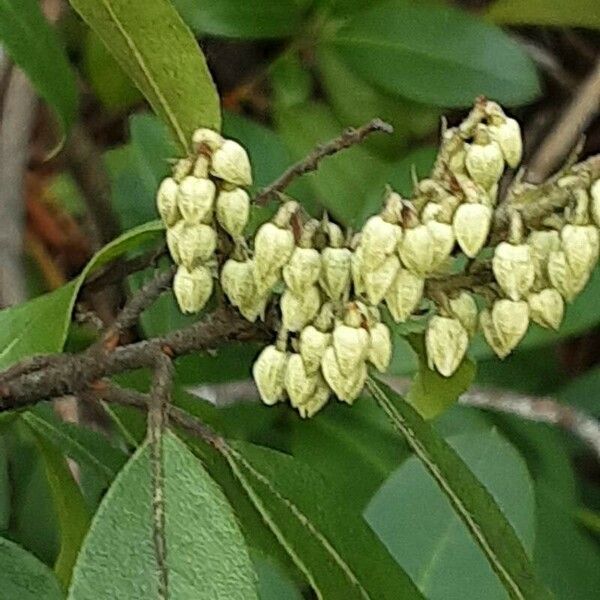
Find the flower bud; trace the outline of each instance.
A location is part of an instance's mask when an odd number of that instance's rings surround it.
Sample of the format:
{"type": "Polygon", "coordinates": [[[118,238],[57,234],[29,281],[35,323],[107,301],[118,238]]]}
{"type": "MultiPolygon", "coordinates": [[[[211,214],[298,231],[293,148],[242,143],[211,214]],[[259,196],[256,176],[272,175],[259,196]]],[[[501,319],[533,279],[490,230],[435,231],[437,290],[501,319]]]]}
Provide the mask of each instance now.
{"type": "Polygon", "coordinates": [[[306,371],[310,374],[315,372],[319,369],[323,355],[327,347],[331,345],[331,334],[320,331],[312,325],[309,325],[301,331],[299,341],[299,352],[303,359],[306,371]]]}
{"type": "Polygon", "coordinates": [[[189,176],[184,178],[179,187],[177,201],[179,210],[184,219],[188,224],[209,223],[212,218],[213,208],[216,191],[215,183],[208,179],[200,179],[193,176],[189,176]]]}
{"type": "Polygon", "coordinates": [[[433,268],[437,268],[443,265],[450,255],[454,247],[455,241],[454,231],[451,225],[434,221],[429,221],[426,225],[427,228],[434,241],[433,250],[433,268]]]}
{"type": "MultiPolygon", "coordinates": [[[[493,326],[493,337],[498,347],[496,349],[488,339],[488,341],[500,358],[504,358],[514,349],[524,336],[527,330],[529,323],[529,308],[527,302],[521,301],[514,301],[506,299],[501,299],[494,303],[491,313],[491,322],[493,326]]],[[[486,330],[484,328],[484,334],[487,340],[486,330]]]]}
{"type": "Polygon", "coordinates": [[[527,295],[534,282],[535,276],[535,268],[532,260],[530,247],[526,244],[511,244],[506,242],[502,242],[496,247],[492,264],[493,272],[498,283],[507,296],[511,299],[516,301],[527,295]]]}
{"type": "Polygon", "coordinates": [[[330,388],[319,372],[317,375],[317,382],[315,390],[311,398],[307,399],[303,404],[296,407],[302,419],[303,418],[310,418],[322,409],[326,405],[332,390],[330,388]]]}
{"type": "Polygon", "coordinates": [[[364,265],[363,252],[360,246],[352,253],[351,262],[351,270],[352,280],[354,287],[354,291],[356,295],[362,296],[366,292],[364,277],[365,268],[364,265]]]}
{"type": "Polygon", "coordinates": [[[224,293],[226,294],[233,306],[237,307],[242,315],[250,322],[254,322],[259,316],[263,316],[268,298],[266,295],[262,296],[257,293],[254,278],[254,270],[252,261],[248,260],[242,262],[232,259],[230,259],[225,262],[221,271],[221,285],[224,293]]]}
{"type": "Polygon", "coordinates": [[[350,404],[360,395],[366,381],[368,374],[366,364],[363,359],[349,374],[342,373],[336,355],[334,348],[330,346],[326,350],[323,357],[321,366],[324,378],[327,383],[339,399],[350,404]]]}
{"type": "Polygon", "coordinates": [[[420,218],[421,222],[426,224],[431,221],[436,221],[440,215],[443,209],[441,205],[434,202],[429,202],[423,207],[420,218]]]}
{"type": "Polygon", "coordinates": [[[416,275],[423,276],[427,275],[432,269],[434,264],[434,247],[435,241],[426,225],[417,225],[416,227],[406,230],[399,246],[399,252],[400,258],[404,266],[416,275]]]}
{"type": "Polygon", "coordinates": [[[339,301],[347,293],[350,284],[352,253],[348,248],[335,248],[327,247],[322,251],[321,258],[322,267],[321,270],[320,283],[323,289],[330,299],[335,302],[339,301]]]}
{"type": "Polygon", "coordinates": [[[363,328],[339,323],[334,329],[332,339],[332,344],[341,372],[345,375],[350,375],[358,366],[362,362],[366,359],[369,349],[370,340],[368,332],[363,328]]]}
{"type": "Polygon", "coordinates": [[[377,215],[368,219],[362,230],[360,245],[364,261],[367,269],[373,269],[379,267],[388,256],[394,253],[399,240],[402,235],[402,229],[397,225],[387,222],[381,216],[377,215]]]}
{"type": "Polygon", "coordinates": [[[202,146],[207,147],[212,153],[223,145],[224,141],[223,137],[216,131],[206,128],[200,128],[193,132],[192,141],[196,152],[200,151],[202,146]]]}
{"type": "Polygon", "coordinates": [[[266,405],[272,405],[284,399],[284,391],[285,376],[287,361],[287,354],[279,350],[273,345],[266,346],[258,357],[253,366],[253,376],[262,400],[266,405]]]}
{"type": "Polygon", "coordinates": [[[306,371],[304,363],[300,355],[293,353],[288,358],[285,374],[284,382],[286,391],[290,400],[291,405],[296,408],[302,405],[312,397],[315,393],[319,376],[318,372],[310,374],[306,371]]]}
{"type": "Polygon", "coordinates": [[[600,179],[597,179],[592,185],[590,189],[591,202],[590,207],[590,211],[592,219],[596,226],[600,227],[600,179]]]}
{"type": "Polygon", "coordinates": [[[395,322],[405,322],[419,305],[423,295],[425,279],[416,275],[401,267],[386,294],[385,299],[388,308],[395,322]]]}
{"type": "Polygon", "coordinates": [[[567,261],[574,275],[578,277],[583,274],[590,273],[597,260],[598,252],[598,233],[596,228],[592,226],[576,225],[566,224],[561,232],[561,238],[562,248],[566,256],[567,261]]]}
{"type": "Polygon", "coordinates": [[[263,224],[257,232],[254,241],[254,255],[255,277],[258,290],[267,289],[267,284],[273,281],[273,274],[278,278],[280,270],[289,260],[294,250],[294,237],[292,231],[278,227],[272,223],[268,222],[263,224]]]}
{"type": "Polygon", "coordinates": [[[521,160],[522,156],[522,139],[520,127],[517,121],[511,118],[507,118],[497,126],[493,124],[487,127],[491,138],[497,142],[501,149],[506,163],[512,168],[517,167],[521,160]]]}
{"type": "Polygon", "coordinates": [[[575,273],[571,268],[567,259],[565,251],[558,251],[556,252],[551,252],[548,261],[548,277],[553,287],[557,289],[563,298],[568,302],[572,302],[575,298],[584,288],[589,278],[590,272],[575,273]]]}
{"type": "Polygon", "coordinates": [[[452,314],[462,325],[470,336],[471,337],[475,335],[477,329],[478,317],[478,309],[475,300],[471,294],[465,291],[461,291],[457,297],[449,299],[449,308],[452,314]]]}
{"type": "Polygon", "coordinates": [[[197,313],[205,306],[213,291],[213,280],[211,272],[206,266],[200,266],[190,270],[180,265],[175,276],[173,286],[173,291],[181,311],[184,313],[197,313]]]}
{"type": "Polygon", "coordinates": [[[528,237],[527,242],[531,249],[531,254],[535,272],[535,284],[536,289],[541,289],[547,286],[548,282],[547,266],[551,252],[560,250],[560,240],[558,232],[553,230],[532,231],[528,237]]]}
{"type": "Polygon", "coordinates": [[[167,176],[161,183],[157,192],[157,208],[162,220],[167,227],[171,227],[180,219],[180,213],[177,205],[178,185],[173,178],[167,176]]]}
{"type": "Polygon", "coordinates": [[[306,289],[311,287],[316,284],[319,278],[321,269],[321,255],[316,249],[296,247],[288,263],[283,269],[283,278],[287,286],[296,294],[302,295],[306,289]]]}
{"type": "Polygon", "coordinates": [[[217,240],[216,232],[210,226],[202,224],[194,225],[189,225],[185,224],[177,231],[177,250],[181,264],[190,269],[210,259],[215,252],[217,240]]]}
{"type": "Polygon", "coordinates": [[[390,330],[384,323],[377,323],[370,328],[369,333],[370,341],[368,355],[368,359],[375,367],[379,372],[383,373],[388,369],[392,356],[392,344],[390,330]]]}
{"type": "Polygon", "coordinates": [[[305,289],[301,295],[296,295],[292,290],[288,289],[282,294],[280,302],[282,317],[282,325],[284,330],[292,332],[300,331],[315,318],[321,305],[321,300],[319,290],[316,286],[305,289]]]}
{"type": "Polygon", "coordinates": [[[457,319],[439,316],[433,316],[427,329],[425,338],[429,369],[435,368],[443,377],[450,377],[459,367],[465,355],[469,341],[468,333],[457,319]]]}
{"type": "Polygon", "coordinates": [[[232,184],[242,186],[247,186],[252,184],[251,166],[248,156],[244,148],[239,144],[232,140],[225,140],[220,148],[218,148],[212,155],[211,174],[232,184]]]}
{"type": "Polygon", "coordinates": [[[485,339],[488,344],[499,358],[504,358],[511,352],[505,348],[503,342],[500,338],[492,319],[491,313],[488,309],[484,309],[480,314],[480,326],[485,339]]]}
{"type": "Polygon", "coordinates": [[[475,142],[469,146],[466,153],[465,164],[468,173],[473,180],[488,190],[500,179],[504,169],[504,157],[501,149],[498,143],[492,140],[488,143],[483,144],[475,142]]]}
{"type": "Polygon", "coordinates": [[[470,258],[476,257],[485,244],[489,233],[492,219],[492,208],[481,204],[466,203],[458,207],[454,215],[453,222],[453,227],[457,242],[465,254],[470,258]]]}
{"type": "Polygon", "coordinates": [[[242,189],[237,187],[231,190],[222,190],[217,197],[216,204],[216,213],[218,222],[225,231],[231,235],[234,239],[240,237],[248,222],[250,211],[250,201],[248,193],[242,189]]]}
{"type": "Polygon", "coordinates": [[[538,293],[533,293],[529,295],[528,300],[531,320],[543,327],[550,328],[558,330],[563,319],[564,315],[564,302],[560,293],[555,288],[547,288],[538,293]]]}
{"type": "Polygon", "coordinates": [[[363,280],[367,298],[372,305],[376,305],[380,303],[391,286],[394,281],[397,274],[400,269],[400,262],[397,256],[391,255],[377,268],[373,270],[368,270],[363,271],[363,280]]]}

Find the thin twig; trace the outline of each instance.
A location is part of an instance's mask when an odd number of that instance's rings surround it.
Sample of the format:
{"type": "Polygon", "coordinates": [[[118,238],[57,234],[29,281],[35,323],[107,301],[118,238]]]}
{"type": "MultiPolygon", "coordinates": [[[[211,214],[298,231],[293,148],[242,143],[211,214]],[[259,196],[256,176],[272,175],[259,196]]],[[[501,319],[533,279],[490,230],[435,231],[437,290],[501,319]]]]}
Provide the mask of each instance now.
{"type": "Polygon", "coordinates": [[[527,175],[527,180],[533,183],[538,183],[544,180],[557,168],[560,163],[576,144],[591,121],[600,109],[600,59],[598,59],[592,71],[579,88],[557,124],[552,129],[529,164],[527,175]]]}
{"type": "Polygon", "coordinates": [[[343,150],[360,143],[369,135],[375,132],[393,133],[393,127],[380,119],[374,119],[368,123],[358,128],[348,128],[338,137],[324,144],[318,146],[304,159],[288,168],[282,175],[254,198],[254,204],[263,205],[273,196],[283,191],[297,178],[307,173],[317,170],[319,164],[325,157],[333,155],[343,150]]]}

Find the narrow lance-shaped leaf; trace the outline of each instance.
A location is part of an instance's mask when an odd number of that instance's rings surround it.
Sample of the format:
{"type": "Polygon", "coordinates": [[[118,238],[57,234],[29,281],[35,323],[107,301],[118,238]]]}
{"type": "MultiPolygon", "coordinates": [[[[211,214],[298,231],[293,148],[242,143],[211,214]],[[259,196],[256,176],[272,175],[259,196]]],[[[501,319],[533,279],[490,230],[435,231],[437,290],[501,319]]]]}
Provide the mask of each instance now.
{"type": "Polygon", "coordinates": [[[97,34],[144,95],[154,110],[169,127],[181,152],[189,153],[193,130],[199,127],[220,128],[221,122],[219,99],[203,55],[195,39],[169,0],[146,0],[142,3],[125,0],[69,0],[74,8],[97,34]]]}
{"type": "Polygon", "coordinates": [[[367,387],[379,405],[448,498],[457,514],[464,523],[484,554],[511,598],[519,600],[546,599],[551,597],[549,593],[537,579],[532,564],[512,527],[488,491],[480,482],[457,454],[413,408],[387,386],[371,378],[367,382],[367,387]]]}

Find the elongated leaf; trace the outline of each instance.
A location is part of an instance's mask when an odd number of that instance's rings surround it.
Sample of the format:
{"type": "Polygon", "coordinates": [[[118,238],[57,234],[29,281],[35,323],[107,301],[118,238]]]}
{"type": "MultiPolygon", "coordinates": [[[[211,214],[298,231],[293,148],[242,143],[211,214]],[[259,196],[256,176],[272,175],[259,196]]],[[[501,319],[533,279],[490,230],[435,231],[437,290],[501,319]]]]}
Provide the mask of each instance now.
{"type": "Polygon", "coordinates": [[[4,439],[0,435],[0,535],[2,535],[9,525],[10,517],[11,490],[8,467],[9,467],[8,461],[7,450],[4,439]]]}
{"type": "Polygon", "coordinates": [[[130,250],[140,247],[162,235],[163,227],[160,222],[156,221],[143,225],[128,232],[107,245],[94,256],[77,279],[58,289],[26,303],[0,311],[0,370],[4,369],[18,361],[30,356],[62,351],[67,334],[73,308],[79,290],[88,275],[98,268],[130,250]]]}
{"type": "Polygon", "coordinates": [[[368,528],[361,515],[345,509],[343,501],[335,499],[324,480],[320,479],[309,467],[281,453],[242,442],[234,442],[221,450],[229,462],[234,474],[246,490],[251,500],[310,583],[319,597],[331,600],[350,600],[354,598],[392,599],[421,597],[414,585],[368,528]]]}
{"type": "Polygon", "coordinates": [[[365,79],[388,91],[420,102],[441,106],[469,106],[479,94],[490,96],[500,102],[512,105],[526,102],[535,97],[540,90],[534,65],[522,49],[500,30],[452,7],[415,3],[405,0],[389,0],[357,14],[346,24],[324,41],[333,46],[344,60],[365,79]]]}
{"type": "Polygon", "coordinates": [[[0,589],[3,598],[23,600],[60,600],[64,598],[58,581],[50,569],[36,558],[18,545],[6,539],[0,537],[0,589]]]}
{"type": "Polygon", "coordinates": [[[55,33],[44,18],[38,0],[0,0],[0,40],[15,63],[19,65],[28,76],[39,94],[44,98],[57,114],[63,135],[67,133],[76,116],[77,104],[77,93],[74,73],[70,66],[66,55],[55,33]]]}
{"type": "Polygon", "coordinates": [[[143,444],[118,476],[99,508],[78,560],[69,596],[71,600],[107,598],[121,598],[146,600],[159,599],[158,573],[162,568],[167,572],[169,593],[171,598],[242,598],[250,600],[257,597],[252,569],[244,541],[232,511],[220,490],[191,452],[172,434],[167,433],[163,439],[163,459],[164,477],[162,484],[165,512],[166,565],[157,565],[153,543],[152,494],[150,446],[143,444]]]}
{"type": "MultiPolygon", "coordinates": [[[[365,517],[396,559],[410,574],[424,595],[431,600],[463,600],[466,589],[471,598],[484,597],[488,600],[504,600],[506,593],[466,528],[435,481],[416,457],[411,457],[391,476],[373,498],[365,512],[365,517]]],[[[535,517],[533,487],[524,461],[510,444],[495,431],[488,428],[485,432],[463,434],[447,440],[490,492],[515,530],[530,556],[533,552],[535,517]]]]}
{"type": "Polygon", "coordinates": [[[499,0],[490,7],[487,15],[493,22],[523,25],[545,25],[561,27],[575,27],[600,28],[600,12],[597,0],[570,0],[566,2],[562,0],[528,0],[524,2],[517,0],[499,0]]]}
{"type": "Polygon", "coordinates": [[[168,125],[181,152],[189,152],[192,133],[198,127],[220,128],[220,110],[219,99],[203,56],[191,32],[185,25],[169,0],[145,0],[143,6],[130,0],[69,0],[73,6],[96,33],[143,94],[159,117],[168,125]]]}
{"type": "Polygon", "coordinates": [[[52,492],[54,504],[60,527],[60,552],[55,565],[55,571],[62,585],[67,588],[71,579],[72,571],[84,537],[89,527],[90,517],[82,494],[75,480],[63,455],[32,427],[30,427],[45,464],[47,478],[52,492]]]}
{"type": "Polygon", "coordinates": [[[298,29],[302,22],[302,7],[307,4],[301,0],[262,0],[258,2],[250,2],[243,0],[174,0],[175,5],[188,25],[198,34],[205,34],[237,38],[269,38],[284,37],[292,34],[298,29]]]}
{"type": "Polygon", "coordinates": [[[482,551],[510,597],[517,599],[541,599],[550,597],[546,589],[538,582],[530,560],[516,534],[489,492],[468,468],[458,455],[418,414],[413,408],[387,386],[370,378],[366,386],[381,407],[442,490],[482,551]]]}

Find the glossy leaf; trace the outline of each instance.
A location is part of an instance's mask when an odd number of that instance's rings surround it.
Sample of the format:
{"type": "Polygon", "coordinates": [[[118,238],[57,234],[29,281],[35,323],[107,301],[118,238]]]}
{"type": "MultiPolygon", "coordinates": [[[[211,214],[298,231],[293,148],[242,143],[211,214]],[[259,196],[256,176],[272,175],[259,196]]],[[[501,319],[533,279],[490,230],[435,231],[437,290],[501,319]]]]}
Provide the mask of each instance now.
{"type": "Polygon", "coordinates": [[[90,516],[80,489],[75,480],[66,460],[59,450],[42,436],[38,434],[35,428],[30,426],[44,463],[46,471],[46,476],[51,490],[60,530],[60,551],[54,567],[57,576],[63,586],[67,588],[71,579],[73,568],[84,537],[88,529],[90,521],[90,516]]]}
{"type": "Polygon", "coordinates": [[[319,477],[307,466],[282,453],[241,442],[235,442],[223,447],[222,452],[229,463],[235,476],[245,489],[253,503],[314,589],[318,597],[332,599],[375,598],[379,599],[414,598],[421,597],[411,581],[372,533],[358,512],[347,510],[343,502],[332,495],[324,479],[319,477]]]}
{"type": "MultiPolygon", "coordinates": [[[[365,518],[396,559],[407,571],[425,596],[432,600],[463,600],[467,589],[469,597],[504,600],[506,593],[466,528],[435,481],[415,456],[403,463],[385,483],[372,499],[365,512],[365,518]]],[[[510,444],[494,430],[488,429],[484,432],[460,435],[447,441],[491,494],[514,529],[530,556],[533,551],[535,517],[533,487],[524,461],[510,444]]]]}
{"type": "Polygon", "coordinates": [[[296,32],[302,22],[302,7],[307,4],[301,0],[263,0],[253,3],[243,0],[174,0],[174,4],[186,22],[195,33],[235,38],[247,38],[252,39],[286,37],[296,32]]]}
{"type": "Polygon", "coordinates": [[[6,539],[0,537],[0,588],[2,596],[7,599],[30,600],[62,600],[64,596],[58,581],[50,569],[34,556],[16,544],[6,539]]]}
{"type": "Polygon", "coordinates": [[[129,0],[69,0],[74,8],[101,39],[125,71],[144,95],[156,113],[169,127],[180,152],[187,153],[190,149],[192,133],[198,127],[220,128],[220,110],[219,99],[203,56],[191,32],[185,25],[169,0],[145,0],[143,7],[129,0]]]}
{"type": "Polygon", "coordinates": [[[549,598],[549,594],[536,578],[531,562],[513,528],[507,520],[489,492],[481,483],[458,455],[413,408],[387,386],[370,378],[367,385],[370,392],[397,430],[401,434],[448,499],[456,513],[468,529],[510,597],[519,599],[526,598],[536,599],[549,598]]]}
{"type": "Polygon", "coordinates": [[[75,76],[66,55],[56,34],[43,15],[38,0],[0,0],[0,41],[15,63],[19,65],[28,76],[36,90],[48,103],[56,113],[60,123],[63,136],[66,135],[75,118],[77,109],[77,94],[75,76]]]}
{"type": "Polygon", "coordinates": [[[503,24],[526,25],[543,25],[559,27],[569,27],[600,28],[600,11],[596,0],[570,0],[566,2],[562,0],[528,0],[524,2],[517,0],[498,0],[488,9],[487,16],[494,22],[503,24]]]}
{"type": "Polygon", "coordinates": [[[521,48],[499,29],[453,7],[416,3],[405,0],[390,0],[354,15],[351,20],[325,39],[354,70],[368,81],[394,94],[405,96],[419,102],[441,106],[469,106],[478,95],[486,95],[504,104],[513,105],[531,101],[539,92],[538,78],[532,62],[521,48]]]}
{"type": "Polygon", "coordinates": [[[168,575],[168,589],[173,598],[257,598],[254,576],[243,538],[231,509],[221,491],[194,456],[174,435],[167,433],[163,439],[163,459],[164,479],[161,484],[165,506],[165,523],[166,565],[157,565],[153,543],[151,460],[148,444],[143,444],[117,477],[97,512],[79,557],[69,595],[70,600],[96,599],[100,597],[148,600],[161,597],[158,591],[158,570],[165,569],[168,575]]]}
{"type": "Polygon", "coordinates": [[[405,399],[417,410],[424,419],[433,419],[451,406],[458,400],[459,396],[469,388],[474,378],[476,370],[475,364],[468,358],[464,359],[457,371],[449,378],[442,376],[436,371],[429,368],[424,343],[423,336],[411,336],[411,344],[418,357],[419,367],[405,399]]]}

